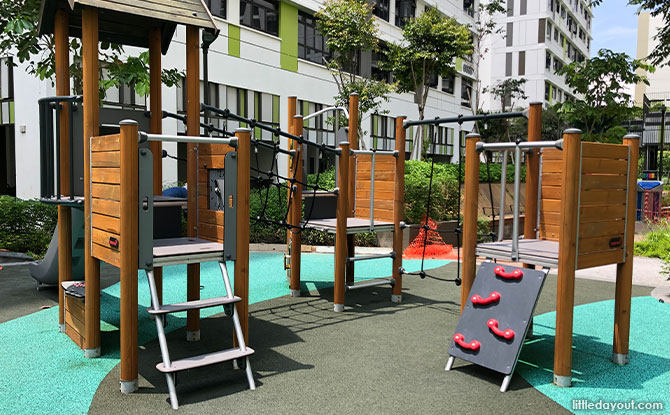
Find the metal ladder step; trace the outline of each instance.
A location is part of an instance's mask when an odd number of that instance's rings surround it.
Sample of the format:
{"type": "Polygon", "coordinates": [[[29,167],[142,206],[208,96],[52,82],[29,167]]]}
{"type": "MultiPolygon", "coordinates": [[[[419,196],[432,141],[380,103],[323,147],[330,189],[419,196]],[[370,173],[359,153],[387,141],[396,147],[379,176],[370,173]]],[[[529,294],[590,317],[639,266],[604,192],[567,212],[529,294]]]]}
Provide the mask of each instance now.
{"type": "Polygon", "coordinates": [[[190,310],[200,309],[213,307],[236,303],[242,300],[240,297],[235,296],[231,297],[218,297],[187,302],[164,305],[160,306],[160,309],[156,310],[152,308],[147,309],[148,313],[154,315],[172,313],[190,310]]]}
{"type": "Polygon", "coordinates": [[[163,373],[172,373],[211,365],[249,356],[253,354],[254,350],[248,347],[243,352],[240,348],[236,348],[195,356],[173,361],[169,367],[165,367],[164,363],[160,363],[156,365],[156,368],[163,373]]]}
{"type": "Polygon", "coordinates": [[[388,258],[395,259],[396,253],[393,251],[387,254],[381,254],[371,255],[361,256],[347,257],[346,260],[349,263],[351,263],[359,261],[370,260],[388,258]]]}
{"type": "Polygon", "coordinates": [[[368,282],[364,282],[352,285],[346,285],[345,287],[346,291],[349,291],[357,289],[374,287],[384,285],[389,285],[389,284],[393,287],[395,284],[395,279],[390,278],[388,279],[384,279],[368,282]]]}

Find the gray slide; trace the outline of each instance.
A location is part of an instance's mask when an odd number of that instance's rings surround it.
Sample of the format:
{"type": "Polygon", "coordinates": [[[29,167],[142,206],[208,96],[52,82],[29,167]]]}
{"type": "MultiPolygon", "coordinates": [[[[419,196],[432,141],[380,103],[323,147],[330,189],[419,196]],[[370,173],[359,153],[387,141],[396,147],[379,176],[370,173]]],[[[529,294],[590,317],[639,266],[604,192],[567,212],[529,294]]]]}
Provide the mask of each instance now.
{"type": "MultiPolygon", "coordinates": [[[[58,285],[58,225],[55,230],[46,254],[43,260],[35,264],[30,264],[30,270],[31,276],[38,282],[38,290],[43,285],[58,285]]],[[[73,267],[72,280],[84,280],[84,262],[83,258],[84,250],[84,220],[83,209],[76,208],[72,208],[72,261],[73,267]]]]}

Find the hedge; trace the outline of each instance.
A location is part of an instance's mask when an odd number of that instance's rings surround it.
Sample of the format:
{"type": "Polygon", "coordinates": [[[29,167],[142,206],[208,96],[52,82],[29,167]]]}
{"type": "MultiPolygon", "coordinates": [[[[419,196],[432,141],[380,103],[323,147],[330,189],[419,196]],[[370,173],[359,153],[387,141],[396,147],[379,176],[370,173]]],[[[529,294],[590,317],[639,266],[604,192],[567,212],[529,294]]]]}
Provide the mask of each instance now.
{"type": "Polygon", "coordinates": [[[57,207],[50,205],[46,205],[35,200],[23,200],[9,196],[0,196],[0,249],[16,252],[22,252],[27,253],[37,259],[45,255],[57,223],[57,207]]]}

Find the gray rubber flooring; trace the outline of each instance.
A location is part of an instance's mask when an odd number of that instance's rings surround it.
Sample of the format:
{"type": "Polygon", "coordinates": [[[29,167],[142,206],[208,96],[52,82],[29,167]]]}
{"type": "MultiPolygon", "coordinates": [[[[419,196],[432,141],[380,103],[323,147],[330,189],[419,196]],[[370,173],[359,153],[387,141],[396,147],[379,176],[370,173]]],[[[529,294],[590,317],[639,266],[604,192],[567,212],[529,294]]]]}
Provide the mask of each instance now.
{"type": "MultiPolygon", "coordinates": [[[[177,389],[180,405],[179,413],[192,414],[322,414],[362,414],[529,413],[569,413],[565,409],[535,390],[518,375],[513,378],[509,391],[503,394],[498,391],[503,376],[458,360],[452,372],[444,372],[449,341],[456,327],[459,313],[459,288],[452,283],[414,277],[404,279],[403,305],[391,304],[389,287],[348,292],[345,313],[332,313],[332,288],[300,298],[285,297],[252,305],[250,319],[250,344],[257,352],[251,359],[258,390],[249,391],[243,371],[232,370],[229,363],[179,374],[177,389]]],[[[142,413],[175,413],[169,407],[165,377],[154,368],[160,360],[159,344],[155,341],[140,348],[140,390],[131,396],[119,393],[119,366],[111,371],[100,385],[91,405],[90,414],[142,413]]],[[[168,334],[172,358],[178,358],[217,350],[232,346],[232,322],[218,314],[201,322],[202,340],[198,343],[186,343],[184,328],[168,334]]],[[[577,279],[575,304],[594,302],[614,298],[613,283],[577,279]]],[[[544,313],[555,310],[556,277],[551,275],[547,280],[536,313],[544,313]]],[[[451,264],[432,273],[438,276],[453,278],[457,265],[451,264]]],[[[634,287],[634,295],[649,295],[650,288],[634,287]]]]}

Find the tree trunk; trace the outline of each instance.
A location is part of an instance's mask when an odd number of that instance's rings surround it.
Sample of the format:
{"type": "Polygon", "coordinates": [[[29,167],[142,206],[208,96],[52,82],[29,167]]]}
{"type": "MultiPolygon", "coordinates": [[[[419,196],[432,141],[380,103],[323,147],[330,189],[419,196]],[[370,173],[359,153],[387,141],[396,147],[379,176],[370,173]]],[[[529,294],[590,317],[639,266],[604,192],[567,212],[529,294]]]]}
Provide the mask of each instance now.
{"type": "MultiPolygon", "coordinates": [[[[423,132],[424,126],[417,126],[417,128],[413,142],[413,147],[412,152],[410,158],[412,160],[422,160],[423,140],[423,136],[424,136],[423,132]]],[[[424,120],[424,108],[419,108],[419,120],[424,120]]]]}

